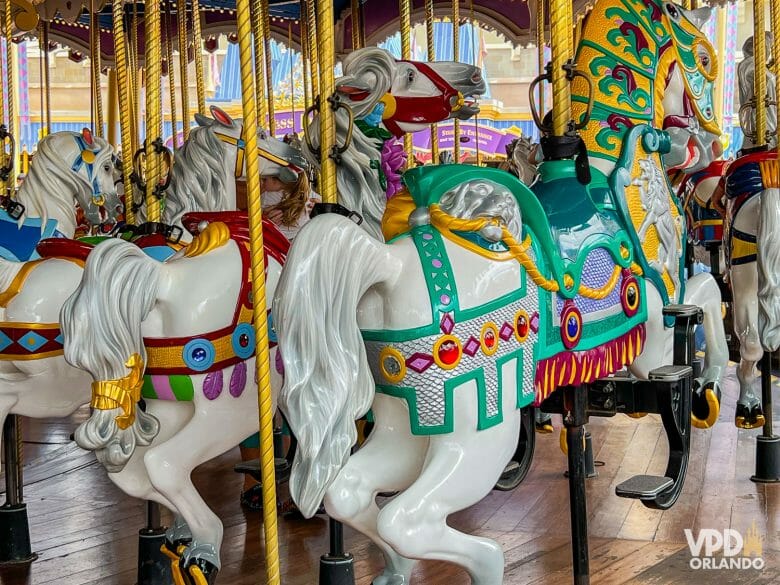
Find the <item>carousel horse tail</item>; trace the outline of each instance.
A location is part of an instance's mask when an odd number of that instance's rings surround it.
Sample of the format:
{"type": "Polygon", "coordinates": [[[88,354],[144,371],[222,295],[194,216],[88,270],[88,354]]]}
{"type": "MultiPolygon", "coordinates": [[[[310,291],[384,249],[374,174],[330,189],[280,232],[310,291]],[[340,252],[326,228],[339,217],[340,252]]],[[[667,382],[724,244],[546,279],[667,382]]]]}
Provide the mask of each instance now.
{"type": "Polygon", "coordinates": [[[71,365],[89,372],[94,379],[91,417],[76,430],[75,439],[82,448],[95,451],[98,458],[110,473],[120,471],[128,461],[137,445],[149,445],[159,430],[158,421],[135,406],[139,397],[146,354],[140,326],[156,302],[163,264],[149,257],[135,245],[118,239],[110,239],[98,245],[89,255],[80,287],[64,304],[59,316],[64,339],[64,357],[71,365]],[[100,394],[100,388],[121,389],[120,393],[100,394]]]}
{"type": "Polygon", "coordinates": [[[760,244],[757,248],[757,262],[759,274],[759,288],[758,292],[759,308],[759,335],[764,348],[772,352],[777,350],[780,345],[780,189],[774,186],[764,190],[761,195],[760,216],[757,236],[757,240],[760,244]]]}
{"type": "Polygon", "coordinates": [[[288,256],[274,299],[273,314],[285,371],[285,381],[278,401],[299,444],[289,483],[291,495],[305,517],[312,517],[320,505],[325,491],[346,462],[357,439],[356,420],[369,410],[374,396],[374,384],[356,317],[359,302],[369,288],[375,284],[392,281],[400,275],[403,265],[391,252],[391,248],[370,237],[352,221],[334,214],[325,214],[315,218],[301,230],[288,256]]]}

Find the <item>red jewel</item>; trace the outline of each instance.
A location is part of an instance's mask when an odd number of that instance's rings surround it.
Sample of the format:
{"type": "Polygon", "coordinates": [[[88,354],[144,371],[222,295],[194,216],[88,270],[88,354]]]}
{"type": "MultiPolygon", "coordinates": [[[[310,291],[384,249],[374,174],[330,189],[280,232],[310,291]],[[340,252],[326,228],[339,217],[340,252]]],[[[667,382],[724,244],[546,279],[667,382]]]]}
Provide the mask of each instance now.
{"type": "Polygon", "coordinates": [[[517,325],[517,332],[520,337],[523,338],[527,336],[529,331],[529,325],[528,320],[525,315],[518,316],[517,325]]]}
{"type": "Polygon", "coordinates": [[[495,343],[495,335],[493,331],[491,330],[487,330],[484,337],[485,344],[487,348],[491,349],[494,347],[495,343]]]}
{"type": "Polygon", "coordinates": [[[244,333],[239,336],[239,345],[244,348],[248,347],[249,343],[249,339],[248,335],[244,333]]]}
{"type": "Polygon", "coordinates": [[[438,351],[438,355],[441,362],[446,365],[452,365],[458,360],[459,352],[457,345],[451,341],[447,341],[442,343],[438,351]]]}

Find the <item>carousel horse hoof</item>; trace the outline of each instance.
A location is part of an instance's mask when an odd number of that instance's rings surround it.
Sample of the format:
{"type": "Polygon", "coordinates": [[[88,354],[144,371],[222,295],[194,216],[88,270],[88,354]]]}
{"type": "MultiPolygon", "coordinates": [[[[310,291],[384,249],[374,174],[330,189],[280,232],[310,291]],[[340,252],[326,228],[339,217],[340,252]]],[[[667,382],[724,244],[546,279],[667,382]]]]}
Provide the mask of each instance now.
{"type": "Polygon", "coordinates": [[[701,386],[695,381],[692,395],[691,412],[691,422],[694,427],[702,429],[711,428],[716,422],[718,418],[720,410],[720,389],[717,382],[708,382],[701,386]]]}
{"type": "Polygon", "coordinates": [[[204,559],[199,558],[190,561],[186,569],[187,581],[187,585],[215,585],[219,569],[212,563],[204,559]]]}
{"type": "Polygon", "coordinates": [[[187,546],[177,543],[173,543],[166,539],[164,544],[160,548],[161,552],[171,560],[171,572],[173,580],[173,585],[188,585],[182,573],[180,565],[181,555],[187,546]]]}
{"type": "Polygon", "coordinates": [[[542,434],[550,434],[554,432],[554,428],[550,419],[546,421],[536,422],[535,425],[535,432],[542,434]]]}
{"type": "Polygon", "coordinates": [[[385,573],[377,577],[372,581],[372,585],[406,585],[408,582],[404,575],[396,574],[385,573]]]}
{"type": "Polygon", "coordinates": [[[763,427],[765,423],[765,417],[764,417],[761,405],[757,403],[750,407],[744,404],[738,403],[736,407],[735,418],[735,427],[743,429],[754,429],[763,427]]]}

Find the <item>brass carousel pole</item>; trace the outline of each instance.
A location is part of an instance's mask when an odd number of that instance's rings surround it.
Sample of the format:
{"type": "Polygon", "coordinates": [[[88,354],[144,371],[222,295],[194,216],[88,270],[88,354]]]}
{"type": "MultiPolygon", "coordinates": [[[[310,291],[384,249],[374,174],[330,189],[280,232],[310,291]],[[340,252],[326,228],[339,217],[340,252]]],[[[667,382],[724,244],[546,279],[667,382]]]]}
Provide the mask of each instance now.
{"type": "MultiPolygon", "coordinates": [[[[474,36],[475,30],[479,30],[474,15],[474,7],[473,0],[470,0],[470,17],[471,33],[472,55],[474,59],[474,65],[477,66],[478,59],[476,51],[475,40],[474,36]]],[[[474,123],[476,147],[476,162],[477,166],[482,166],[482,155],[479,138],[479,114],[477,113],[474,117],[474,123]]]]}
{"type": "MultiPolygon", "coordinates": [[[[411,60],[411,0],[400,0],[399,8],[400,16],[401,57],[405,60],[411,60]]],[[[406,156],[406,164],[407,168],[414,168],[413,139],[411,133],[405,133],[403,139],[406,156]]]]}
{"type": "MultiPolygon", "coordinates": [[[[18,138],[15,134],[16,119],[15,116],[15,93],[16,91],[15,78],[14,44],[12,40],[12,33],[14,25],[12,15],[10,0],[4,3],[4,34],[6,42],[6,80],[8,100],[7,105],[7,117],[8,123],[7,130],[14,138],[18,138]]],[[[15,192],[16,186],[17,166],[16,155],[12,150],[11,155],[11,160],[7,163],[10,169],[6,185],[8,192],[12,197],[15,192]]]]}
{"type": "Polygon", "coordinates": [[[265,39],[268,33],[265,27],[265,19],[260,16],[263,12],[263,7],[262,0],[251,0],[253,17],[251,22],[254,53],[254,59],[256,94],[257,122],[259,127],[268,129],[268,112],[267,103],[272,100],[271,92],[270,88],[266,88],[265,66],[266,60],[265,56],[266,50],[266,46],[265,39]]]}
{"type": "MultiPolygon", "coordinates": [[[[425,0],[426,41],[428,57],[429,62],[435,61],[436,57],[434,39],[434,4],[433,0],[425,0]]],[[[438,130],[436,124],[431,124],[430,128],[431,152],[431,164],[438,164],[439,158],[438,130]]]]}
{"type": "Polygon", "coordinates": [[[202,37],[199,4],[199,0],[191,0],[192,10],[194,59],[196,79],[196,87],[198,107],[197,111],[204,115],[206,110],[205,103],[205,87],[202,56],[202,37]]]}
{"type": "Polygon", "coordinates": [[[132,225],[136,224],[132,197],[127,197],[127,193],[133,193],[133,187],[130,177],[133,165],[134,143],[132,136],[133,128],[132,94],[133,90],[128,72],[128,65],[127,50],[124,23],[124,0],[114,0],[112,7],[114,38],[114,45],[120,116],[120,127],[122,150],[123,184],[126,190],[126,202],[125,217],[128,224],[132,225]]]}
{"type": "Polygon", "coordinates": [[[363,47],[361,35],[362,23],[360,4],[360,0],[351,0],[351,32],[352,46],[353,50],[363,47]]]}
{"type": "Polygon", "coordinates": [[[178,40],[180,88],[182,108],[183,134],[183,142],[187,140],[189,136],[190,116],[189,91],[188,66],[188,44],[187,9],[186,0],[177,0],[178,40]]]}
{"type": "Polygon", "coordinates": [[[268,6],[268,0],[260,0],[262,9],[261,15],[265,33],[265,72],[268,118],[268,128],[270,136],[275,136],[276,132],[275,107],[273,91],[271,43],[270,16],[268,6]]]}
{"type": "MultiPolygon", "coordinates": [[[[536,7],[536,20],[537,24],[536,33],[538,75],[543,75],[545,68],[545,15],[544,6],[545,0],[537,0],[536,7]]],[[[539,110],[543,119],[545,112],[545,98],[544,83],[538,83],[538,96],[539,110]]]]}
{"type": "Polygon", "coordinates": [[[304,0],[306,5],[307,22],[306,27],[308,35],[310,75],[312,96],[313,102],[320,94],[320,69],[318,53],[319,48],[318,35],[318,17],[315,2],[315,0],[304,0]]]}
{"type": "MultiPolygon", "coordinates": [[[[766,101],[766,75],[754,74],[754,100],[756,121],[755,125],[756,137],[755,146],[760,147],[766,145],[766,111],[765,107],[766,101]]],[[[756,74],[766,62],[765,27],[765,0],[754,0],[754,60],[756,74]]]]}
{"type": "MultiPolygon", "coordinates": [[[[453,43],[453,61],[459,61],[460,51],[459,52],[460,41],[459,37],[460,17],[460,0],[452,0],[453,43]]],[[[456,118],[454,121],[454,133],[453,154],[455,163],[460,163],[460,121],[456,118]]]]}
{"type": "Polygon", "coordinates": [[[176,108],[176,93],[173,57],[173,41],[172,37],[174,28],[175,28],[171,11],[171,4],[167,2],[165,10],[165,46],[168,75],[167,74],[169,90],[170,112],[172,135],[172,144],[174,149],[179,145],[178,138],[178,124],[176,108]]]}
{"type": "Polygon", "coordinates": [[[101,81],[101,45],[99,15],[94,0],[92,0],[90,7],[90,55],[91,77],[95,126],[94,130],[97,137],[104,137],[104,120],[101,81]]]}
{"type": "Polygon", "coordinates": [[[261,455],[260,459],[263,497],[263,519],[266,571],[266,584],[275,585],[281,584],[279,560],[273,427],[272,396],[270,382],[270,362],[268,348],[268,341],[263,239],[261,211],[261,191],[257,142],[257,108],[255,103],[254,70],[252,63],[251,18],[262,18],[262,14],[251,14],[251,0],[237,0],[237,19],[240,53],[240,63],[242,83],[242,98],[246,160],[252,269],[252,291],[254,302],[254,324],[256,336],[256,372],[258,384],[259,418],[261,455]]]}
{"type": "Polygon", "coordinates": [[[138,41],[139,17],[137,0],[132,0],[133,3],[132,12],[130,42],[129,50],[130,70],[129,68],[132,93],[133,149],[134,152],[138,150],[141,141],[140,132],[140,93],[141,73],[138,52],[139,48],[138,41]]]}
{"type": "Polygon", "coordinates": [[[311,82],[310,73],[310,52],[308,35],[303,33],[307,22],[307,5],[305,0],[300,2],[300,10],[299,29],[301,44],[302,77],[304,93],[304,107],[308,109],[312,102],[311,82]]]}
{"type": "Polygon", "coordinates": [[[144,4],[145,44],[145,60],[146,118],[146,134],[144,143],[146,151],[146,171],[145,175],[147,220],[151,222],[161,222],[161,209],[160,202],[157,196],[161,173],[161,163],[159,155],[156,151],[155,142],[162,137],[161,62],[161,24],[160,3],[156,0],[152,0],[144,4]]]}

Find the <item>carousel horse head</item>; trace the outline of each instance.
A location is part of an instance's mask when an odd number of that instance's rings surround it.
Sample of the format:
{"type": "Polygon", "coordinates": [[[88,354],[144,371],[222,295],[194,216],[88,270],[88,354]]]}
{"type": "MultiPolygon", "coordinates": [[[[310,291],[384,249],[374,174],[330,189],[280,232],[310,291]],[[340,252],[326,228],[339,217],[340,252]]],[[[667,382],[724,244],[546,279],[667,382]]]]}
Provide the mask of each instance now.
{"type": "Polygon", "coordinates": [[[234,179],[244,176],[244,142],[242,138],[243,124],[241,120],[235,120],[219,108],[211,106],[211,117],[195,113],[197,125],[191,129],[188,140],[177,152],[171,174],[170,184],[165,193],[163,212],[163,221],[167,224],[178,224],[185,213],[196,211],[227,211],[236,209],[234,179]]]}
{"type": "Polygon", "coordinates": [[[40,141],[28,175],[19,191],[19,200],[26,206],[27,214],[47,218],[51,215],[47,208],[52,205],[63,208],[59,216],[72,217],[75,225],[74,201],[81,209],[88,223],[92,225],[114,225],[122,214],[124,209],[115,184],[115,158],[113,148],[106,140],[93,135],[85,128],[81,133],[59,132],[51,134],[40,141]]]}
{"type": "MultiPolygon", "coordinates": [[[[339,106],[335,114],[337,138],[342,160],[336,177],[340,203],[363,217],[362,227],[375,238],[381,239],[381,219],[388,200],[401,189],[401,175],[406,165],[404,149],[395,139],[406,133],[417,131],[450,118],[465,119],[474,115],[479,110],[472,99],[487,91],[479,67],[455,62],[428,63],[396,60],[388,51],[373,46],[351,52],[344,60],[344,75],[336,81],[336,95],[339,106]]],[[[319,168],[319,121],[316,116],[305,129],[304,155],[314,168],[319,168]]]]}
{"type": "Polygon", "coordinates": [[[487,91],[480,69],[474,66],[455,62],[423,62],[396,60],[387,50],[371,47],[352,52],[344,60],[344,76],[337,80],[337,90],[346,101],[357,119],[365,119],[369,124],[376,125],[380,122],[396,137],[423,129],[429,125],[449,118],[468,119],[479,111],[472,99],[487,91]]]}
{"type": "Polygon", "coordinates": [[[508,170],[517,176],[524,184],[529,185],[533,182],[537,175],[537,163],[535,159],[535,146],[527,136],[522,136],[513,140],[508,144],[506,148],[508,160],[507,161],[508,170]]]}
{"type": "Polygon", "coordinates": [[[301,173],[308,169],[308,164],[301,150],[301,142],[294,137],[287,137],[283,140],[276,139],[270,136],[263,130],[258,130],[259,176],[277,176],[282,183],[293,183],[297,181],[301,173]]]}
{"type": "MultiPolygon", "coordinates": [[[[669,133],[671,140],[671,151],[664,156],[664,164],[669,169],[681,169],[688,173],[696,172],[705,168],[722,155],[723,149],[719,138],[721,133],[715,115],[713,96],[713,85],[718,72],[717,53],[700,30],[712,15],[710,7],[687,11],[672,3],[665,3],[662,8],[671,26],[671,37],[676,40],[673,61],[669,63],[666,75],[666,90],[663,96],[663,129],[669,133]]],[[[659,66],[659,74],[664,72],[666,64],[662,62],[659,66]]]]}

